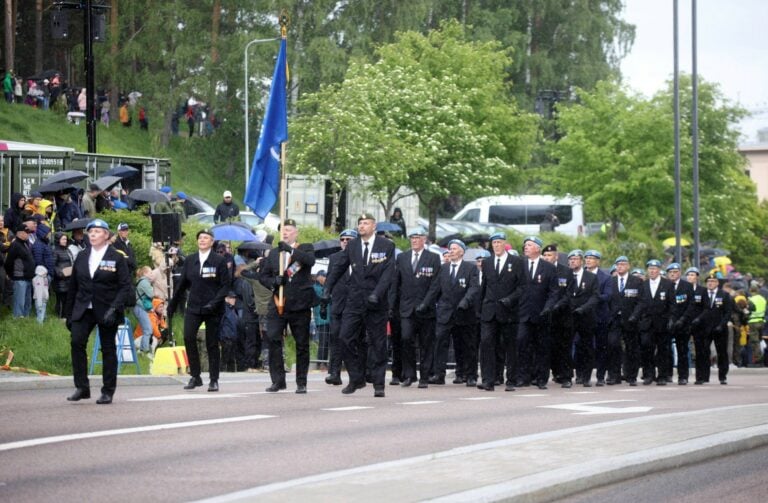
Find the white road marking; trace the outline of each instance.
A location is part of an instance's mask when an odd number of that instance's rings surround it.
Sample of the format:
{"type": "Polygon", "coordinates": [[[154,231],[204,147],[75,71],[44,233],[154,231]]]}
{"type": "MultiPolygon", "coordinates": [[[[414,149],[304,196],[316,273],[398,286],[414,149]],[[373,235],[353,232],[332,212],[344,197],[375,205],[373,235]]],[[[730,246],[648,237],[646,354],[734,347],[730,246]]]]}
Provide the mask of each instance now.
{"type": "Polygon", "coordinates": [[[546,394],[539,394],[534,393],[530,394],[514,394],[510,396],[525,397],[534,397],[549,396],[546,394]]]}
{"type": "Polygon", "coordinates": [[[498,399],[498,397],[490,396],[482,396],[478,397],[473,397],[459,398],[459,400],[472,401],[489,400],[493,400],[498,399]]]}
{"type": "Polygon", "coordinates": [[[442,403],[442,401],[415,401],[411,402],[398,402],[398,404],[403,405],[424,405],[429,404],[442,403]]]}
{"type": "Polygon", "coordinates": [[[78,440],[147,432],[213,425],[265,419],[277,417],[272,415],[250,415],[244,416],[183,422],[162,424],[137,427],[72,434],[38,438],[0,444],[0,452],[22,448],[78,440]]]}
{"type": "Polygon", "coordinates": [[[541,408],[550,408],[577,411],[573,414],[580,415],[615,414],[637,413],[650,411],[653,407],[642,406],[632,407],[609,407],[598,404],[603,404],[621,402],[633,402],[637,400],[623,399],[625,400],[612,400],[582,403],[539,406],[541,408]]]}
{"type": "Polygon", "coordinates": [[[331,411],[351,411],[368,409],[372,409],[374,407],[370,406],[345,406],[347,407],[325,408],[324,408],[320,410],[331,411]]]}
{"type": "Polygon", "coordinates": [[[565,393],[572,394],[595,394],[598,392],[594,391],[570,391],[572,392],[567,392],[565,393]]]}
{"type": "Polygon", "coordinates": [[[621,392],[641,392],[645,390],[633,388],[628,388],[630,389],[618,389],[614,391],[621,392]]]}

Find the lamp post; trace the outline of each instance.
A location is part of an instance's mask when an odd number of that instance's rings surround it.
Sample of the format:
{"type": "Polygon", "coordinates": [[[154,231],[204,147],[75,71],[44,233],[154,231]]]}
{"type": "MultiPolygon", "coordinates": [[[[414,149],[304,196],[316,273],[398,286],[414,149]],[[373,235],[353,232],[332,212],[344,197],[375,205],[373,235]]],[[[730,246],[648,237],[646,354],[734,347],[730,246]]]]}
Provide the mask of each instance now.
{"type": "Polygon", "coordinates": [[[249,131],[249,119],[248,115],[249,107],[249,84],[248,61],[248,50],[251,45],[269,42],[279,41],[281,38],[269,38],[267,39],[256,39],[247,43],[244,50],[244,97],[245,101],[244,118],[245,162],[245,186],[247,187],[250,177],[250,172],[249,131]]]}

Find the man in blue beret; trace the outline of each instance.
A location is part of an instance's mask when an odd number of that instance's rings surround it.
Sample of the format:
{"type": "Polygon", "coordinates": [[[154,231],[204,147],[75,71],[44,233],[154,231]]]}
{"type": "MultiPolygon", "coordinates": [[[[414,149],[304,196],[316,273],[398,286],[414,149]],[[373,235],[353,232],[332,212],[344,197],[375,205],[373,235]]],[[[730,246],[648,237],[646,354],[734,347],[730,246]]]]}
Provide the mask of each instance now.
{"type": "Polygon", "coordinates": [[[572,276],[566,288],[565,295],[559,300],[557,308],[570,315],[568,325],[571,329],[566,340],[561,341],[557,353],[564,361],[561,365],[566,369],[566,375],[561,387],[566,388],[571,388],[574,369],[584,387],[591,387],[591,376],[594,365],[594,350],[595,310],[599,301],[597,277],[584,269],[584,252],[578,248],[568,253],[568,261],[572,276]],[[571,356],[571,351],[574,341],[576,341],[576,352],[582,355],[582,359],[576,364],[571,356]]]}
{"type": "Polygon", "coordinates": [[[549,327],[549,318],[559,298],[557,271],[556,267],[542,258],[541,253],[543,245],[539,237],[529,236],[523,240],[523,252],[526,269],[524,287],[520,302],[517,338],[517,373],[513,382],[508,375],[505,391],[514,391],[514,385],[525,386],[532,383],[545,390],[549,378],[551,346],[549,327]]]}
{"type": "Polygon", "coordinates": [[[525,284],[525,267],[521,259],[506,252],[506,235],[502,233],[494,233],[490,238],[493,255],[482,263],[482,275],[481,340],[480,345],[482,380],[476,387],[486,391],[494,391],[495,384],[503,382],[503,373],[497,366],[497,353],[503,353],[507,374],[507,381],[514,380],[515,376],[516,342],[519,303],[525,284]],[[501,345],[502,350],[498,352],[497,345],[501,345]]]}
{"type": "MultiPolygon", "coordinates": [[[[596,386],[600,387],[605,385],[605,378],[607,367],[607,348],[608,326],[610,319],[610,315],[608,303],[612,292],[611,290],[610,275],[600,268],[602,256],[600,252],[593,249],[585,251],[585,267],[587,271],[596,275],[598,280],[598,292],[599,302],[595,312],[596,323],[595,332],[595,352],[596,374],[596,386]]],[[[577,360],[581,358],[581,355],[576,355],[577,360]]],[[[579,384],[578,379],[575,383],[579,384]]]]}
{"type": "Polygon", "coordinates": [[[706,296],[703,300],[704,305],[702,313],[692,322],[696,356],[696,385],[702,385],[709,382],[710,378],[711,355],[710,346],[714,342],[717,354],[718,376],[721,385],[726,385],[729,366],[728,349],[728,325],[734,308],[733,301],[729,293],[723,289],[717,276],[713,273],[707,276],[705,284],[706,288],[706,296]]]}
{"type": "MultiPolygon", "coordinates": [[[[671,310],[668,326],[669,335],[674,343],[677,351],[677,363],[678,385],[686,385],[689,377],[689,367],[688,363],[689,355],[690,323],[691,317],[696,310],[693,304],[694,289],[690,283],[681,277],[681,267],[679,263],[673,262],[666,266],[667,278],[673,284],[674,300],[671,310]]],[[[667,363],[667,382],[672,383],[673,362],[671,351],[667,363]]]]}
{"type": "Polygon", "coordinates": [[[621,383],[621,371],[622,361],[627,361],[625,369],[627,380],[630,386],[636,386],[638,370],[640,362],[640,341],[637,326],[637,320],[640,314],[639,307],[640,292],[643,286],[643,280],[635,275],[630,274],[630,262],[627,256],[620,256],[615,259],[616,275],[611,278],[611,296],[609,300],[610,320],[608,331],[607,349],[606,353],[607,385],[617,385],[621,383]],[[625,358],[622,357],[622,341],[624,342],[625,358]]]}
{"type": "Polygon", "coordinates": [[[670,335],[668,326],[674,300],[674,291],[672,283],[665,278],[661,277],[661,262],[655,258],[646,262],[647,277],[640,294],[640,309],[639,328],[640,332],[642,375],[644,385],[649,385],[656,381],[657,385],[662,386],[667,384],[667,361],[671,347],[670,335]]]}
{"type": "MultiPolygon", "coordinates": [[[[326,383],[332,385],[341,385],[342,352],[339,340],[343,312],[346,304],[348,289],[348,274],[345,274],[335,285],[330,294],[329,302],[321,302],[321,309],[327,310],[329,303],[331,311],[329,345],[330,343],[330,352],[328,368],[328,374],[325,379],[326,383]]],[[[328,271],[333,270],[340,259],[340,255],[346,248],[349,242],[358,237],[357,231],[353,229],[345,229],[340,233],[339,240],[341,251],[335,253],[329,257],[328,271]]]]}

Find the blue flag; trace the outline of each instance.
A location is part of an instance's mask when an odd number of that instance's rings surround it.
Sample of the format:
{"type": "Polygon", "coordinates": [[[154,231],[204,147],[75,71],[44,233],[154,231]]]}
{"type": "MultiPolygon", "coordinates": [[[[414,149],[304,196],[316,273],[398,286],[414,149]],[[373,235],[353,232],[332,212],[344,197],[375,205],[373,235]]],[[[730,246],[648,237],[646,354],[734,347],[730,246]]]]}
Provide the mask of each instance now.
{"type": "Polygon", "coordinates": [[[280,180],[280,163],[281,143],[287,141],[288,137],[287,124],[287,88],[286,39],[282,39],[276,64],[273,75],[271,89],[267,105],[257,148],[253,161],[249,180],[244,200],[245,204],[253,210],[260,218],[265,218],[277,200],[280,180]]]}

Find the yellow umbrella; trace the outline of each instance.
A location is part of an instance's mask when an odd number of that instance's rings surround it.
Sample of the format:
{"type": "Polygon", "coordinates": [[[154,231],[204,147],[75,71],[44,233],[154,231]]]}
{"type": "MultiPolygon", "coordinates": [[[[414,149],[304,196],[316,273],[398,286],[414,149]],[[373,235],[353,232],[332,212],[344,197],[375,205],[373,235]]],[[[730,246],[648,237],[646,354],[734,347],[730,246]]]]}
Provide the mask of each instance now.
{"type": "Polygon", "coordinates": [[[715,266],[720,267],[727,265],[731,265],[732,263],[731,259],[729,257],[725,256],[714,257],[714,262],[715,266]]]}
{"type": "MultiPolygon", "coordinates": [[[[662,244],[666,248],[676,246],[676,239],[674,236],[663,240],[662,244]]],[[[681,237],[680,242],[681,246],[691,246],[691,242],[688,239],[681,237]]]]}

